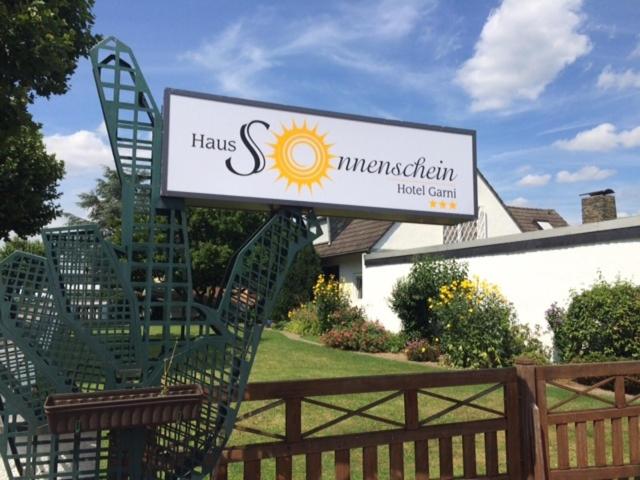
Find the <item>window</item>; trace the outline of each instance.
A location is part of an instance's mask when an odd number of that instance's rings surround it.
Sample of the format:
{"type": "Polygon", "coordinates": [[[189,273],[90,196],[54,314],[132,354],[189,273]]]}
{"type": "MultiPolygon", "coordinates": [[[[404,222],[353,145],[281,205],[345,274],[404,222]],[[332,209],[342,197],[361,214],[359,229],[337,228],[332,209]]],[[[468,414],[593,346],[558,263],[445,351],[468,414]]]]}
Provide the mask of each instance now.
{"type": "Polygon", "coordinates": [[[535,222],[539,228],[539,229],[546,230],[552,229],[553,227],[549,222],[545,221],[536,220],[535,222]]]}

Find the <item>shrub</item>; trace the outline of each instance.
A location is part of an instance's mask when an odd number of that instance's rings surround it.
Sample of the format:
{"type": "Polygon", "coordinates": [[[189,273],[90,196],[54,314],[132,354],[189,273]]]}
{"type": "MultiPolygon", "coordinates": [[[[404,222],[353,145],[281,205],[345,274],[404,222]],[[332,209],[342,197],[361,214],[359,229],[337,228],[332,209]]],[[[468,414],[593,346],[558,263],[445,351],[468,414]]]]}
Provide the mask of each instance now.
{"type": "Polygon", "coordinates": [[[539,341],[534,339],[528,327],[517,325],[514,307],[504,298],[496,286],[483,281],[464,279],[441,287],[438,297],[430,300],[431,307],[438,319],[444,326],[442,338],[442,347],[452,365],[467,368],[479,368],[500,367],[512,364],[515,357],[529,351],[536,351],[540,348],[540,354],[544,354],[539,341]]]}
{"type": "Polygon", "coordinates": [[[366,322],[366,314],[362,308],[355,306],[343,306],[328,315],[328,319],[322,326],[326,331],[337,328],[356,326],[366,322]]]}
{"type": "Polygon", "coordinates": [[[393,353],[399,353],[404,351],[407,343],[407,339],[404,333],[400,332],[401,333],[393,333],[389,332],[388,337],[387,345],[386,346],[385,351],[393,353]]]}
{"type": "Polygon", "coordinates": [[[433,362],[437,361],[441,353],[439,345],[436,344],[432,345],[425,339],[411,341],[406,345],[405,352],[407,359],[411,361],[424,362],[428,361],[433,362]]]}
{"type": "Polygon", "coordinates": [[[394,285],[389,302],[391,308],[401,320],[403,331],[409,339],[416,339],[425,338],[431,341],[435,338],[440,337],[442,333],[442,327],[427,302],[428,298],[438,297],[440,287],[467,278],[467,266],[463,263],[459,263],[454,260],[443,260],[428,258],[414,264],[408,276],[400,280],[394,285]]]}
{"type": "Polygon", "coordinates": [[[360,324],[350,327],[341,327],[333,329],[322,336],[322,342],[329,347],[357,351],[376,353],[385,351],[389,340],[389,333],[377,322],[366,321],[360,324]]]}
{"type": "Polygon", "coordinates": [[[284,330],[300,335],[311,335],[316,336],[322,334],[320,321],[318,316],[316,306],[310,302],[292,310],[288,314],[289,321],[284,325],[284,330]]]}
{"type": "Polygon", "coordinates": [[[331,329],[332,326],[330,316],[333,312],[349,307],[349,298],[343,286],[337,281],[333,275],[326,276],[324,275],[319,275],[313,289],[313,301],[317,309],[317,313],[321,324],[321,332],[323,333],[331,329]]]}
{"type": "Polygon", "coordinates": [[[560,359],[565,362],[598,354],[605,358],[640,359],[640,287],[627,281],[618,281],[610,283],[600,279],[593,286],[579,293],[573,292],[564,319],[555,323],[549,322],[560,359]]]}
{"type": "Polygon", "coordinates": [[[555,334],[555,332],[559,332],[562,327],[562,325],[566,319],[566,310],[554,302],[545,312],[545,319],[549,328],[554,334],[553,342],[555,351],[558,354],[566,349],[565,339],[562,334],[555,334]]]}
{"type": "Polygon", "coordinates": [[[543,335],[540,326],[536,326],[533,331],[528,325],[514,323],[512,327],[514,339],[515,351],[514,355],[532,360],[539,365],[544,365],[549,363],[551,356],[551,349],[547,347],[540,339],[543,335]]]}
{"type": "Polygon", "coordinates": [[[288,320],[288,312],[297,306],[305,303],[311,301],[313,287],[315,280],[321,271],[320,259],[312,246],[309,246],[299,252],[289,270],[274,305],[271,316],[276,325],[288,320]]]}

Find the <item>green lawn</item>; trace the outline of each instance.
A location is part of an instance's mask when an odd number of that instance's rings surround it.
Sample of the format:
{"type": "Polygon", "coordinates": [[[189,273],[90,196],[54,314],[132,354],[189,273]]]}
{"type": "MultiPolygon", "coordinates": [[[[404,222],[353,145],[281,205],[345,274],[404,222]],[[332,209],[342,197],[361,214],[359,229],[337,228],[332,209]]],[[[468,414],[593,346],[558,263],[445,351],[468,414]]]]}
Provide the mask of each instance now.
{"type": "Polygon", "coordinates": [[[265,330],[251,374],[250,382],[254,382],[358,376],[365,375],[379,375],[405,373],[422,373],[437,370],[419,364],[381,359],[366,355],[333,349],[300,341],[291,340],[278,331],[265,330]]]}
{"type": "MultiPolygon", "coordinates": [[[[438,371],[443,369],[418,364],[384,359],[362,354],[331,349],[322,346],[289,339],[278,331],[265,331],[251,375],[250,382],[376,375],[438,371]]],[[[368,419],[356,417],[319,432],[319,436],[371,431],[398,428],[368,419]]],[[[242,422],[245,426],[279,434],[284,434],[284,407],[280,406],[242,422]]],[[[303,404],[303,432],[338,417],[340,413],[312,405],[303,404]]],[[[354,409],[382,397],[387,393],[373,393],[335,397],[323,397],[318,399],[350,409],[354,409]]],[[[434,423],[446,423],[491,418],[496,418],[491,414],[468,407],[462,407],[438,419],[434,423]]],[[[367,411],[372,414],[403,422],[403,398],[399,397],[367,411]]],[[[432,389],[430,391],[458,399],[466,398],[490,386],[488,385],[432,389]]],[[[451,405],[450,402],[420,395],[420,418],[434,414],[451,405]]],[[[502,412],[504,400],[501,388],[474,402],[502,412]]],[[[234,432],[228,445],[238,445],[269,441],[274,441],[246,432],[234,432]]],[[[378,453],[380,480],[388,478],[388,449],[380,446],[378,453]]],[[[405,473],[407,478],[413,477],[414,461],[413,444],[405,444],[405,473]]],[[[351,450],[352,479],[362,478],[361,467],[361,450],[351,450]]],[[[429,441],[431,476],[437,478],[438,450],[436,441],[429,441]]],[[[454,455],[456,474],[462,474],[462,447],[460,438],[454,438],[454,455]]],[[[323,478],[333,478],[334,462],[333,453],[323,454],[323,478]]],[[[483,474],[484,438],[479,434],[476,439],[479,474],[483,474]]],[[[265,459],[262,463],[262,479],[274,479],[274,461],[265,459]]],[[[304,458],[294,458],[294,478],[304,478],[304,458]]],[[[549,391],[550,405],[565,397],[569,393],[552,387],[549,391]]],[[[237,463],[229,467],[229,479],[242,479],[242,468],[237,463]]],[[[505,471],[504,435],[498,434],[501,470],[505,471]]],[[[572,407],[591,408],[599,406],[597,402],[589,400],[580,400],[580,405],[572,401],[572,407]]],[[[245,402],[241,414],[255,409],[269,402],[245,402]]]]}

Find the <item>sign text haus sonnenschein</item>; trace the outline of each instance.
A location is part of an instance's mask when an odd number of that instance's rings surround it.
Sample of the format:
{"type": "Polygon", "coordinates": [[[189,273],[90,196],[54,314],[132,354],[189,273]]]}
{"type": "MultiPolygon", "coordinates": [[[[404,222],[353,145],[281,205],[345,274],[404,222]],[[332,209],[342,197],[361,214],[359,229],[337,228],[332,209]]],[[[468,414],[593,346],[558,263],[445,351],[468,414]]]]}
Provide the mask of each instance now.
{"type": "Polygon", "coordinates": [[[450,224],[475,218],[477,209],[475,131],[431,126],[329,112],[167,89],[165,93],[165,136],[162,192],[164,196],[186,198],[189,204],[266,210],[281,204],[314,208],[317,214],[328,215],[450,224]]]}

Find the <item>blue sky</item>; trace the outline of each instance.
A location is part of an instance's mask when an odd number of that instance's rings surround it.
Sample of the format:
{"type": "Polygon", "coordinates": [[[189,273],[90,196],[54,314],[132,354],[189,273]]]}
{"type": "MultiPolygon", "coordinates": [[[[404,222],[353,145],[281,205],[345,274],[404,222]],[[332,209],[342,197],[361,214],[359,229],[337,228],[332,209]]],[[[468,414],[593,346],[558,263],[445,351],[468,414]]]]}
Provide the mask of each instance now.
{"type": "MultiPolygon", "coordinates": [[[[132,47],[159,104],[165,87],[171,87],[330,110],[477,130],[479,167],[507,204],[557,209],[570,223],[580,223],[580,193],[605,188],[614,188],[620,215],[640,215],[640,3],[636,0],[597,1],[561,0],[470,0],[453,2],[442,0],[378,0],[342,2],[154,1],[97,0],[95,32],[116,36],[132,47]]],[[[92,189],[103,164],[112,164],[104,133],[100,108],[88,60],[82,60],[71,80],[71,90],[64,96],[39,101],[31,108],[36,120],[42,123],[47,147],[67,161],[67,175],[61,185],[63,209],[79,215],[85,214],[75,205],[77,193],[92,189]]]]}

